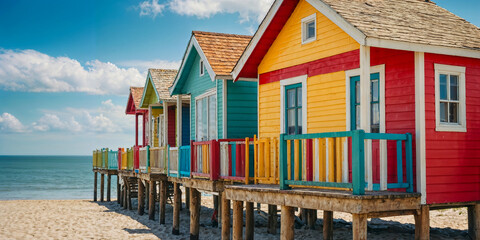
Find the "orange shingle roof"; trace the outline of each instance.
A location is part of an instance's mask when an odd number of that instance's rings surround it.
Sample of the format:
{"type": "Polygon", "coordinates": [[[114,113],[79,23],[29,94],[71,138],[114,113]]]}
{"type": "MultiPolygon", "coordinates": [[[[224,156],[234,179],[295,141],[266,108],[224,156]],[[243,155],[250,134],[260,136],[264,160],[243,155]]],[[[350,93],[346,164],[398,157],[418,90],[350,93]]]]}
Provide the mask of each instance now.
{"type": "Polygon", "coordinates": [[[209,63],[216,75],[230,75],[233,68],[253,36],[229,34],[197,31],[193,31],[193,35],[199,44],[209,63]]]}
{"type": "Polygon", "coordinates": [[[169,93],[168,89],[172,84],[177,74],[178,70],[162,69],[149,69],[150,75],[154,84],[155,88],[159,95],[158,97],[162,100],[169,100],[176,99],[175,97],[171,97],[169,93]]]}
{"type": "Polygon", "coordinates": [[[140,108],[140,104],[142,97],[144,89],[143,87],[130,87],[130,92],[131,92],[134,103],[136,109],[138,109],[140,108]]]}

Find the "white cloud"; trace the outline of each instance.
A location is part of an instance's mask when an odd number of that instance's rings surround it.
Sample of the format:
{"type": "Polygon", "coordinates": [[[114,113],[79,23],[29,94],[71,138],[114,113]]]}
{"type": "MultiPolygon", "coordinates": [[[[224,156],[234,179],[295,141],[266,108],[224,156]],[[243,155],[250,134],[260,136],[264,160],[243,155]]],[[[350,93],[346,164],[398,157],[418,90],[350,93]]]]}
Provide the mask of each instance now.
{"type": "Polygon", "coordinates": [[[6,50],[0,49],[0,89],[11,91],[44,92],[83,92],[91,94],[108,94],[127,95],[129,86],[142,86],[145,80],[146,76],[142,75],[136,68],[121,68],[110,62],[102,62],[98,60],[89,61],[83,67],[77,60],[66,57],[53,57],[34,50],[6,50]]]}
{"type": "Polygon", "coordinates": [[[166,6],[164,5],[166,4],[160,4],[159,5],[158,0],[146,0],[148,1],[144,1],[139,4],[138,7],[140,10],[140,16],[150,16],[153,18],[154,18],[159,14],[161,14],[166,6]]]}
{"type": "Polygon", "coordinates": [[[33,130],[40,131],[60,131],[75,132],[79,132],[82,130],[82,126],[77,122],[73,116],[72,116],[67,119],[60,119],[57,115],[49,113],[46,113],[37,121],[32,124],[32,126],[33,130]]]}
{"type": "Polygon", "coordinates": [[[10,113],[4,112],[0,117],[0,132],[11,133],[18,133],[27,132],[27,128],[14,116],[10,113]]]}

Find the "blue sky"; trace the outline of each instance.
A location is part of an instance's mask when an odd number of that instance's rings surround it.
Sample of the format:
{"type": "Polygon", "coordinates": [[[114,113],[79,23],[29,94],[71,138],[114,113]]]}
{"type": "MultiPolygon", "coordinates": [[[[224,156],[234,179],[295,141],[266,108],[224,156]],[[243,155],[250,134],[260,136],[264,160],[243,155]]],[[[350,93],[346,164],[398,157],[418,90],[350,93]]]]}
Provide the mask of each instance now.
{"type": "MultiPolygon", "coordinates": [[[[86,155],[98,147],[127,147],[133,145],[134,124],[133,118],[124,114],[129,85],[143,86],[148,68],[178,68],[192,30],[197,30],[244,34],[252,34],[271,4],[272,0],[116,0],[73,0],[69,1],[3,0],[0,5],[0,154],[65,154],[86,155]]],[[[437,0],[436,3],[480,27],[480,1],[462,0],[437,0]]]]}

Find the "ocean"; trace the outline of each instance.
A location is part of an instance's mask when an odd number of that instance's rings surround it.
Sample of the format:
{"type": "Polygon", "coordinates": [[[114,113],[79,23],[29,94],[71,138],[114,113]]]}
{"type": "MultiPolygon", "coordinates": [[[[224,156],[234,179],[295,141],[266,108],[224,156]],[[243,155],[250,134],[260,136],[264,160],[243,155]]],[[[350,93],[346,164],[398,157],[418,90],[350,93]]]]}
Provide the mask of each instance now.
{"type": "MultiPolygon", "coordinates": [[[[84,199],[93,200],[94,175],[92,171],[92,156],[0,156],[0,200],[48,200],[53,199],[57,200],[84,199]]],[[[116,176],[112,176],[112,199],[116,199],[116,176]]],[[[97,176],[98,184],[100,184],[100,175],[97,176]]],[[[98,185],[98,194],[100,194],[100,188],[98,185]]],[[[107,180],[105,176],[105,185],[107,180]]],[[[105,186],[105,195],[106,193],[106,184],[105,186]]]]}

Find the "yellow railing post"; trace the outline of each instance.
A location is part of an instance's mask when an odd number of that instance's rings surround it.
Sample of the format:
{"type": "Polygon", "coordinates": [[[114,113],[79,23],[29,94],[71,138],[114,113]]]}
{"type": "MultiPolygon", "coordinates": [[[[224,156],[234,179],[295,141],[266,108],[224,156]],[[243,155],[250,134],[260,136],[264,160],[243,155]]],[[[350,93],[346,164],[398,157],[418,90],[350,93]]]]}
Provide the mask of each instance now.
{"type": "Polygon", "coordinates": [[[249,171],[250,167],[249,156],[249,137],[245,138],[245,184],[249,184],[249,171]]]}
{"type": "Polygon", "coordinates": [[[255,134],[254,137],[254,183],[257,184],[258,184],[258,152],[257,144],[258,144],[257,136],[255,134]]]}

